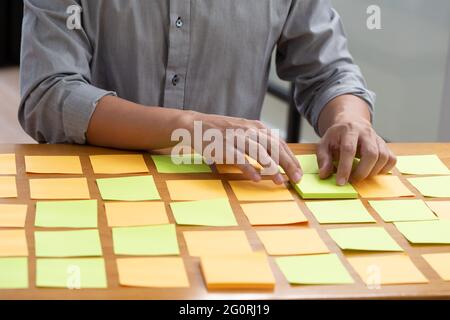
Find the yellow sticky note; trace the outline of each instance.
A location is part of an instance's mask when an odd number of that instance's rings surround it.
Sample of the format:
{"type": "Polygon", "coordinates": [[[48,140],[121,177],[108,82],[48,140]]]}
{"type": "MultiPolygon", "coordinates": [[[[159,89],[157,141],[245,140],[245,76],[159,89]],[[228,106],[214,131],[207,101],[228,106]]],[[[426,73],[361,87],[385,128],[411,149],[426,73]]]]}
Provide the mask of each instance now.
{"type": "Polygon", "coordinates": [[[169,224],[169,221],[166,212],[165,204],[162,202],[109,202],[104,204],[107,217],[108,225],[110,227],[117,227],[140,226],[150,225],[169,224]]]}
{"type": "Polygon", "coordinates": [[[245,180],[236,180],[232,181],[228,181],[238,200],[241,201],[273,201],[294,200],[288,188],[284,184],[280,185],[275,184],[272,180],[262,180],[258,182],[249,181],[245,180]]]}
{"type": "Polygon", "coordinates": [[[148,173],[149,171],[142,154],[123,154],[119,155],[91,155],[90,160],[93,170],[95,174],[118,174],[141,173],[148,173]]]}
{"type": "Polygon", "coordinates": [[[227,195],[222,183],[220,180],[167,180],[166,182],[170,196],[171,200],[202,200],[222,198],[227,198],[227,195]]]}
{"type": "Polygon", "coordinates": [[[190,256],[197,256],[221,254],[239,254],[252,252],[252,249],[247,239],[247,237],[244,231],[234,230],[225,231],[186,231],[183,233],[190,256]]]}
{"type": "Polygon", "coordinates": [[[257,231],[257,235],[263,244],[266,250],[269,255],[295,255],[310,254],[329,253],[329,250],[318,234],[316,230],[309,228],[300,228],[296,229],[268,230],[257,231]]]}
{"type": "Polygon", "coordinates": [[[450,197],[450,176],[448,175],[446,176],[439,176],[425,177],[409,178],[408,180],[424,197],[445,198],[450,197]]]}
{"type": "Polygon", "coordinates": [[[450,171],[440,159],[437,155],[414,155],[412,156],[398,156],[396,166],[399,171],[404,174],[421,175],[435,175],[444,174],[442,175],[450,174],[450,171]]]}
{"type": "Polygon", "coordinates": [[[16,159],[15,154],[0,154],[0,174],[5,175],[15,175],[16,173],[16,159]]]}
{"type": "Polygon", "coordinates": [[[174,288],[189,287],[189,282],[182,258],[176,257],[150,257],[148,258],[125,258],[117,259],[118,272],[120,285],[124,286],[141,287],[166,288],[174,288]]]}
{"type": "Polygon", "coordinates": [[[428,201],[426,203],[431,210],[441,219],[450,219],[450,201],[428,201]]]}
{"type": "Polygon", "coordinates": [[[434,253],[430,254],[423,254],[422,256],[439,275],[442,279],[446,281],[450,281],[450,253],[434,253]]]}
{"type": "Polygon", "coordinates": [[[11,257],[28,256],[28,251],[25,230],[0,230],[0,257],[11,257]]]}
{"type": "Polygon", "coordinates": [[[348,261],[366,284],[371,286],[397,284],[427,283],[428,281],[413,263],[407,255],[403,254],[367,254],[357,255],[347,256],[348,261]]]}
{"type": "Polygon", "coordinates": [[[27,212],[27,205],[17,204],[0,204],[0,227],[13,227],[23,228],[25,225],[26,216],[27,212]]]}
{"type": "Polygon", "coordinates": [[[82,169],[80,160],[78,156],[25,156],[25,160],[26,172],[31,173],[37,173],[60,174],[82,174],[82,169]]]}
{"type": "Polygon", "coordinates": [[[16,198],[17,196],[17,191],[16,180],[15,176],[1,176],[0,179],[0,198],[16,198]]]}
{"type": "Polygon", "coordinates": [[[252,225],[281,225],[307,222],[306,218],[299,207],[296,202],[292,201],[286,202],[279,202],[257,203],[250,203],[241,205],[243,211],[252,225]]]}
{"type": "Polygon", "coordinates": [[[29,179],[30,187],[30,191],[31,199],[90,199],[90,195],[88,186],[86,178],[58,178],[54,179],[29,179]]]}
{"type": "Polygon", "coordinates": [[[397,176],[385,175],[379,175],[368,179],[366,179],[358,183],[353,184],[356,189],[362,198],[381,198],[398,197],[402,197],[415,196],[401,181],[397,176]]]}

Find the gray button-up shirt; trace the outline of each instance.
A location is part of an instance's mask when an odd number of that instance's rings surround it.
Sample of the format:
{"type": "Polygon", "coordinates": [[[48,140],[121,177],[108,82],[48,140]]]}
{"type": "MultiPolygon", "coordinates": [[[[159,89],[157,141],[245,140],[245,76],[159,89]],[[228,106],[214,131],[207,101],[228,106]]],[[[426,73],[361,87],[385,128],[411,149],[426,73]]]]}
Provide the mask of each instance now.
{"type": "Polygon", "coordinates": [[[21,89],[22,99],[19,112],[19,120],[25,130],[39,142],[62,143],[85,143],[87,127],[98,100],[107,94],[116,94],[122,98],[144,105],[166,107],[255,119],[259,118],[266,90],[272,51],[277,50],[277,72],[282,79],[295,82],[295,102],[300,112],[317,128],[318,117],[323,107],[336,96],[350,93],[365,99],[373,108],[374,94],[367,89],[359,68],[354,64],[347,48],[347,42],[339,16],[332,8],[329,0],[45,0],[26,0],[24,13],[21,76],[21,89]],[[73,22],[74,15],[68,8],[73,5],[81,7],[81,28],[71,28],[68,19],[73,22]]]}

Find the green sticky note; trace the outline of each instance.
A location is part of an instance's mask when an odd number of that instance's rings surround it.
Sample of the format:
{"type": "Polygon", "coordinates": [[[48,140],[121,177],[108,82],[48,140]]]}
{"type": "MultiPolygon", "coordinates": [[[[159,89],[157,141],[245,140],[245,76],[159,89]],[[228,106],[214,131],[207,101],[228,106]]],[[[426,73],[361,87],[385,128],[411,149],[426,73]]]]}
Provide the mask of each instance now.
{"type": "Polygon", "coordinates": [[[21,289],[28,288],[28,262],[27,257],[21,258],[0,258],[0,289],[21,289]]]}
{"type": "Polygon", "coordinates": [[[179,155],[175,156],[167,155],[151,155],[157,169],[158,173],[208,173],[212,172],[211,168],[205,164],[201,155],[197,154],[190,154],[186,155],[179,155]]]}
{"type": "Polygon", "coordinates": [[[72,289],[89,288],[107,288],[107,281],[105,269],[105,264],[103,258],[93,258],[75,259],[37,259],[36,264],[36,286],[39,287],[64,288],[72,289]]]}
{"type": "Polygon", "coordinates": [[[228,199],[214,199],[210,200],[206,200],[183,202],[174,202],[170,204],[173,213],[177,224],[184,225],[218,226],[236,226],[238,225],[228,199]]]}
{"type": "Polygon", "coordinates": [[[423,196],[428,197],[437,197],[435,198],[444,197],[450,197],[450,176],[438,176],[436,177],[425,177],[409,178],[408,180],[423,196]]]}
{"type": "Polygon", "coordinates": [[[46,202],[38,201],[36,204],[36,211],[35,226],[42,227],[55,227],[78,228],[97,228],[97,200],[82,200],[80,201],[58,201],[46,202]]]}
{"type": "MultiPolygon", "coordinates": [[[[309,154],[305,155],[297,155],[295,156],[299,163],[301,167],[303,174],[318,174],[319,172],[318,162],[316,154],[309,154]]],[[[285,173],[284,169],[280,166],[279,165],[279,169],[281,173],[285,173]]]]}
{"type": "Polygon", "coordinates": [[[100,256],[102,255],[102,251],[99,234],[98,230],[78,230],[74,231],[35,231],[35,239],[36,257],[83,257],[100,256]]]}
{"type": "Polygon", "coordinates": [[[145,176],[137,176],[129,177],[111,178],[97,179],[97,183],[103,200],[133,201],[159,200],[160,196],[155,184],[153,177],[154,176],[149,175],[145,176]]]}
{"type": "Polygon", "coordinates": [[[327,230],[331,237],[341,249],[346,250],[373,251],[404,251],[395,241],[383,227],[362,227],[360,228],[340,228],[327,230]]]}
{"type": "Polygon", "coordinates": [[[346,199],[357,198],[358,194],[351,184],[347,184],[343,186],[336,185],[336,179],[335,175],[334,175],[327,179],[320,179],[319,175],[315,174],[304,174],[300,182],[293,186],[303,199],[346,199]]]}
{"type": "Polygon", "coordinates": [[[112,230],[114,249],[115,254],[120,255],[179,255],[179,250],[176,233],[176,229],[174,224],[168,224],[166,225],[149,226],[139,227],[127,227],[113,228],[112,230]]]}
{"type": "Polygon", "coordinates": [[[319,223],[324,224],[356,223],[370,223],[375,222],[375,220],[366,209],[360,200],[335,200],[333,201],[324,201],[306,202],[306,205],[313,214],[319,223]]]}
{"type": "Polygon", "coordinates": [[[404,222],[396,222],[394,223],[397,228],[411,243],[418,244],[450,244],[450,220],[436,220],[432,221],[426,221],[404,222]]]}
{"type": "Polygon", "coordinates": [[[385,200],[369,201],[369,203],[381,217],[385,222],[404,221],[438,220],[438,219],[429,208],[424,201],[416,199],[412,200],[385,200]]]}
{"type": "Polygon", "coordinates": [[[398,156],[396,166],[399,171],[404,174],[419,175],[441,175],[450,174],[450,170],[446,166],[439,158],[437,155],[416,155],[412,156],[398,156]]]}
{"type": "Polygon", "coordinates": [[[354,282],[352,278],[341,262],[336,254],[319,254],[317,255],[294,256],[275,258],[276,262],[279,267],[285,276],[289,283],[294,284],[349,284],[354,282]]]}

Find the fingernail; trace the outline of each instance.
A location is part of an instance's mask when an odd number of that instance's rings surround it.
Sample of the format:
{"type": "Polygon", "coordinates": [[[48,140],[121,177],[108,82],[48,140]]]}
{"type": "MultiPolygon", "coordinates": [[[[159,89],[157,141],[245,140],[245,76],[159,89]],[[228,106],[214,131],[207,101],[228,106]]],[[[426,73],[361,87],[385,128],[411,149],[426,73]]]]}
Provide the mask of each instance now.
{"type": "Polygon", "coordinates": [[[261,176],[258,174],[253,174],[252,179],[253,181],[258,182],[261,180],[261,176]]]}
{"type": "Polygon", "coordinates": [[[282,174],[277,174],[275,177],[275,183],[280,184],[284,183],[284,180],[282,176],[280,175],[282,174]]]}
{"type": "Polygon", "coordinates": [[[337,184],[341,186],[344,186],[346,183],[346,179],[344,178],[340,178],[337,180],[337,184]]]}
{"type": "Polygon", "coordinates": [[[302,174],[298,171],[294,173],[293,177],[293,181],[296,183],[297,183],[301,180],[302,176],[302,174]]]}

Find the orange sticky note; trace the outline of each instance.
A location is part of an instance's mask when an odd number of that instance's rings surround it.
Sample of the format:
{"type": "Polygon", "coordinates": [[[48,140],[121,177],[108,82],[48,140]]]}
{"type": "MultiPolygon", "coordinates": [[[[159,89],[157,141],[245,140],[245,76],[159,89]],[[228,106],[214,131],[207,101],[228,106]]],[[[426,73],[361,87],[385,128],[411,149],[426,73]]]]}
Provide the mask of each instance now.
{"type": "Polygon", "coordinates": [[[450,253],[446,252],[448,253],[441,253],[423,254],[422,256],[435,271],[437,273],[438,273],[441,278],[446,281],[450,281],[450,253]]]}
{"type": "Polygon", "coordinates": [[[249,243],[245,231],[233,230],[225,231],[186,231],[183,233],[190,256],[214,255],[217,254],[239,254],[252,252],[252,249],[249,243]]]}
{"type": "Polygon", "coordinates": [[[21,229],[22,230],[0,230],[0,257],[11,257],[28,256],[28,251],[25,231],[21,229]]]}
{"type": "Polygon", "coordinates": [[[426,203],[431,210],[441,219],[450,219],[450,201],[427,201],[426,203]]]}
{"type": "Polygon", "coordinates": [[[372,286],[395,284],[427,283],[428,281],[420,271],[416,267],[408,256],[404,254],[356,254],[347,257],[348,261],[366,284],[372,286]]]}
{"type": "Polygon", "coordinates": [[[15,176],[1,176],[0,179],[0,198],[16,198],[17,196],[17,191],[16,180],[15,176]]]}
{"type": "Polygon", "coordinates": [[[91,155],[90,160],[93,170],[95,174],[117,174],[140,173],[148,173],[149,171],[142,154],[124,154],[120,155],[91,155]]]}
{"type": "Polygon", "coordinates": [[[222,183],[221,180],[167,180],[166,182],[170,196],[171,200],[203,200],[221,198],[227,198],[227,195],[222,183]]]}
{"type": "Polygon", "coordinates": [[[5,175],[15,175],[16,173],[16,159],[15,154],[0,154],[0,174],[5,175]]]}
{"type": "Polygon", "coordinates": [[[78,156],[25,156],[25,160],[26,172],[31,173],[37,173],[60,174],[82,174],[82,169],[80,160],[78,156]]]}
{"type": "Polygon", "coordinates": [[[315,229],[307,228],[297,228],[295,229],[269,230],[257,231],[257,235],[263,244],[266,250],[269,255],[294,255],[311,254],[328,253],[330,252],[325,243],[324,243],[315,229]]]}
{"type": "Polygon", "coordinates": [[[27,205],[17,204],[0,204],[0,227],[13,227],[23,228],[25,225],[26,216],[27,212],[27,205]]]}
{"type": "Polygon", "coordinates": [[[58,178],[54,179],[29,179],[30,187],[30,191],[31,199],[90,199],[89,189],[86,178],[58,178]]]}
{"type": "Polygon", "coordinates": [[[308,221],[294,200],[287,202],[280,202],[258,203],[241,204],[242,210],[252,225],[280,225],[300,223],[306,222],[308,221]]]}
{"type": "Polygon", "coordinates": [[[166,288],[172,288],[189,287],[189,282],[182,257],[150,257],[148,258],[125,258],[117,259],[117,263],[120,285],[124,286],[143,287],[166,288]]]}
{"type": "Polygon", "coordinates": [[[233,181],[229,181],[229,183],[239,201],[273,201],[294,200],[288,188],[284,184],[280,185],[275,184],[272,180],[262,180],[258,182],[249,181],[245,180],[235,180],[233,181]]]}
{"type": "Polygon", "coordinates": [[[150,225],[169,224],[169,221],[166,213],[165,204],[162,202],[109,202],[104,204],[107,217],[108,225],[110,227],[117,227],[140,226],[150,225]]]}
{"type": "Polygon", "coordinates": [[[366,179],[358,183],[353,184],[355,188],[362,198],[381,198],[398,197],[402,197],[415,196],[401,181],[397,176],[385,175],[379,175],[368,179],[366,179]]]}

